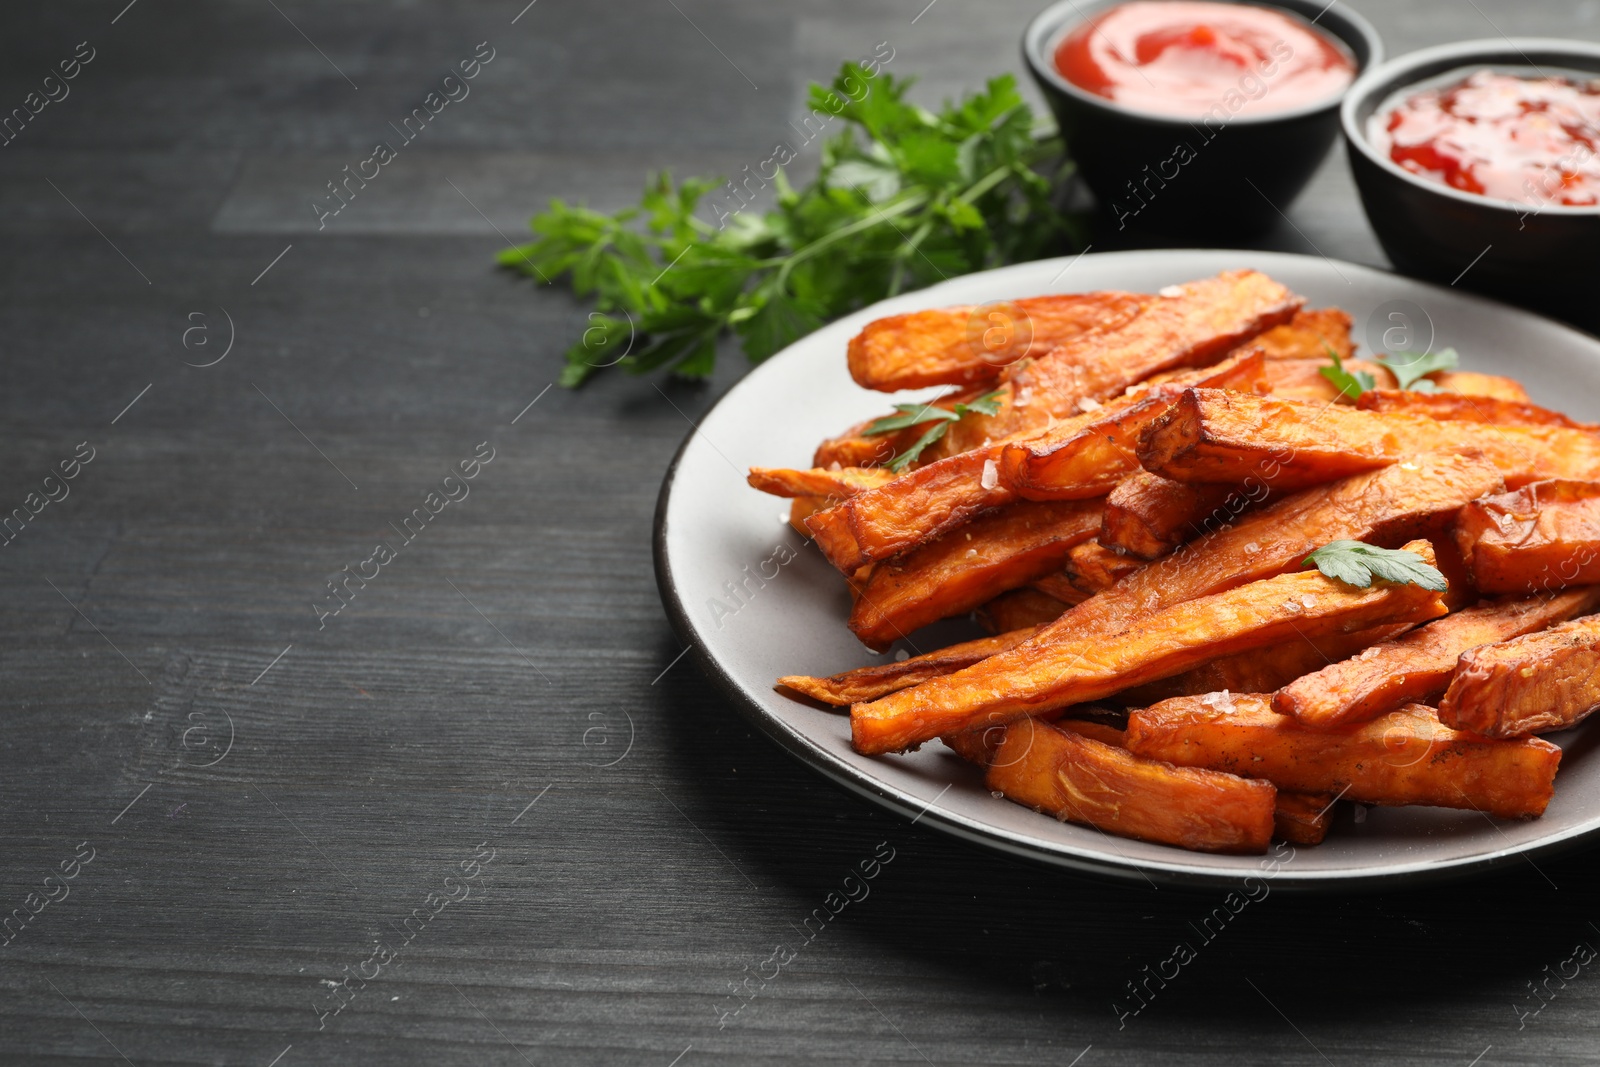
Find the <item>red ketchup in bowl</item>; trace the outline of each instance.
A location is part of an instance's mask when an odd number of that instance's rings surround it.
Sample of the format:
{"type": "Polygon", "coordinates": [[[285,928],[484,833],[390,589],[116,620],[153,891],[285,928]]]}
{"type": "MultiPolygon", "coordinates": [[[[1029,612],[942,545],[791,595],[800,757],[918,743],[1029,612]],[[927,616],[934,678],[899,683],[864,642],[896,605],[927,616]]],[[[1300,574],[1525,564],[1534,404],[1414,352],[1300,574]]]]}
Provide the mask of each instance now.
{"type": "Polygon", "coordinates": [[[1337,99],[1356,77],[1356,62],[1340,41],[1294,14],[1271,8],[1196,0],[1132,0],[1105,11],[1075,28],[1058,44],[1053,61],[1059,73],[1073,85],[1127,107],[1159,115],[1224,122],[1233,117],[1272,114],[1337,99]]]}
{"type": "Polygon", "coordinates": [[[1370,132],[1374,145],[1411,174],[1466,192],[1499,199],[1573,206],[1600,205],[1600,81],[1581,82],[1561,77],[1535,77],[1481,70],[1452,85],[1418,92],[1373,117],[1370,132]]]}

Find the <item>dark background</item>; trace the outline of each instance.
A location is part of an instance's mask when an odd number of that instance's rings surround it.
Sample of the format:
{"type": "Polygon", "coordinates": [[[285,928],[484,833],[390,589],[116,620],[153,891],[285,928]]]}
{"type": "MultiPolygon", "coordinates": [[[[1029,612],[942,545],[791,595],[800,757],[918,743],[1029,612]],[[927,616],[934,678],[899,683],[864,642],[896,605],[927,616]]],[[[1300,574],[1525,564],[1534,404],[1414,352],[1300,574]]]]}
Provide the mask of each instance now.
{"type": "MultiPolygon", "coordinates": [[[[7,4],[0,33],[0,110],[10,110],[85,39],[95,59],[1,154],[1,511],[16,507],[84,440],[96,457],[0,554],[3,590],[0,915],[19,909],[84,841],[94,859],[0,951],[0,1060],[9,1063],[377,1064],[1046,1063],[1552,1064],[1600,1060],[1600,981],[1590,967],[1536,1001],[1529,989],[1599,937],[1594,855],[1528,865],[1492,880],[1388,895],[1260,900],[1204,945],[1193,929],[1221,897],[1082,881],[943,838],[846,796],[754,734],[679,654],[655,590],[648,544],[658,482],[687,425],[747,369],[731,350],[708,387],[604,375],[583,391],[546,390],[587,309],[493,269],[492,256],[551,195],[621,207],[653,168],[714,175],[761,160],[800,108],[803,86],[886,39],[929,102],[1019,65],[1016,42],[1034,4],[912,0],[747,4],[724,0],[521,3],[97,2],[7,4]],[[484,40],[496,51],[480,78],[320,233],[308,203],[484,40]],[[493,463],[321,631],[313,603],[483,440],[493,463]],[[882,841],[895,859],[775,980],[734,993],[882,841]],[[431,892],[458,895],[335,1016],[332,983],[357,970],[431,892]],[[1199,956],[1121,1028],[1112,1003],[1185,940],[1199,956]],[[495,859],[464,883],[462,865],[484,841],[495,859]]],[[[1361,4],[1395,54],[1438,41],[1509,34],[1600,37],[1600,1],[1423,0],[1361,4]]],[[[1263,246],[1384,264],[1337,152],[1263,246]]]]}

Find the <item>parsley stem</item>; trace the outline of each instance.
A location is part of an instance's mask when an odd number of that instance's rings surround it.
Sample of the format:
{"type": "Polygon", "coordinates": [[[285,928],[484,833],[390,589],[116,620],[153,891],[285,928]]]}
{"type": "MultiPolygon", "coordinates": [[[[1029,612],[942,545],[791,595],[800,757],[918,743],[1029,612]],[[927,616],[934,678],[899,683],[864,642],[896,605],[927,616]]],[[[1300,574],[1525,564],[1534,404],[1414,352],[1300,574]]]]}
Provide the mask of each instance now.
{"type": "MultiPolygon", "coordinates": [[[[775,283],[781,290],[794,266],[843,239],[925,206],[930,199],[926,192],[917,192],[890,206],[877,208],[873,214],[832,232],[784,257],[775,257],[761,262],[759,266],[780,266],[775,283]]],[[[996,187],[1012,172],[1012,167],[1008,164],[993,169],[956,198],[962,202],[969,203],[996,187]]]]}
{"type": "Polygon", "coordinates": [[[956,199],[969,204],[992,189],[1007,177],[1012,171],[1011,165],[1007,164],[996,168],[976,182],[956,199]]]}
{"type": "Polygon", "coordinates": [[[778,257],[760,262],[760,266],[780,265],[775,284],[781,290],[792,267],[843,239],[924,206],[928,200],[928,194],[919,192],[908,196],[899,203],[886,208],[876,208],[875,213],[834,231],[798,249],[786,257],[778,257]]]}

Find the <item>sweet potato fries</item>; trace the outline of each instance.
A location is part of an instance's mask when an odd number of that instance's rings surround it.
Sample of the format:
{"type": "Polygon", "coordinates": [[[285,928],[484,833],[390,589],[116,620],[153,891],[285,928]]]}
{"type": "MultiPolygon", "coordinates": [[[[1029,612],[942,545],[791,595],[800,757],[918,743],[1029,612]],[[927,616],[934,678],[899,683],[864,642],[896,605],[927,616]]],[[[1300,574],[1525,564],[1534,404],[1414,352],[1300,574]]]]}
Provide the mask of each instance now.
{"type": "Polygon", "coordinates": [[[1448,368],[1414,380],[1380,354],[1358,356],[1345,311],[1313,308],[1264,274],[1241,270],[1144,294],[1113,292],[1025,297],[1004,304],[927,310],[871,322],[848,346],[856,383],[880,391],[941,385],[952,390],[875,431],[867,422],[823,443],[810,467],[752,469],[751,486],[794,501],[794,514],[853,592],[849,626],[867,647],[881,652],[934,621],[973,614],[1004,632],[825,677],[784,676],[783,690],[828,708],[849,708],[850,742],[860,754],[884,757],[938,739],[984,769],[989,790],[1044,813],[1108,833],[1204,852],[1262,853],[1274,838],[1319,843],[1345,803],[1473,808],[1496,818],[1537,818],[1550,803],[1562,751],[1534,734],[1571,728],[1600,706],[1600,559],[1600,428],[1534,404],[1515,380],[1448,368]]]}

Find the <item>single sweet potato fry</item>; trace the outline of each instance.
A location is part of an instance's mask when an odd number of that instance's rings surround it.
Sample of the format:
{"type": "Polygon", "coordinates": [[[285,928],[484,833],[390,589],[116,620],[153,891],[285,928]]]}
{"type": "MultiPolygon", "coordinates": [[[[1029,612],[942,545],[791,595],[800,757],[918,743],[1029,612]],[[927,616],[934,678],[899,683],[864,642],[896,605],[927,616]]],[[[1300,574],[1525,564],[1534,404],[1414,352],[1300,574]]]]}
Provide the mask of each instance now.
{"type": "Polygon", "coordinates": [[[971,665],[995,653],[1012,647],[1036,633],[1039,627],[1030,627],[961,643],[908,659],[863,667],[826,677],[784,676],[775,683],[823,703],[840,706],[873,699],[971,665]]]}
{"type": "Polygon", "coordinates": [[[1511,492],[1481,498],[1463,507],[1456,520],[1455,539],[1476,584],[1481,591],[1529,594],[1574,586],[1600,583],[1600,483],[1556,480],[1533,483],[1511,492]]]}
{"type": "Polygon", "coordinates": [[[1274,815],[1274,837],[1299,845],[1313,846],[1321,843],[1325,838],[1331,822],[1336,799],[1333,795],[1297,793],[1278,790],[1274,815]]]}
{"type": "MultiPolygon", "coordinates": [[[[986,768],[993,762],[996,751],[1010,729],[1024,730],[1029,723],[1050,721],[1055,728],[1117,748],[1125,748],[1125,730],[1107,723],[1079,718],[1051,718],[1036,719],[940,737],[940,741],[970,762],[986,768]]],[[[1324,839],[1332,819],[1336,799],[1331,795],[1294,793],[1278,790],[1275,797],[1273,837],[1301,845],[1317,845],[1324,839]]],[[[1012,752],[1022,751],[1021,759],[1026,759],[1031,746],[1024,750],[1018,744],[1012,752]]],[[[1075,714],[1080,709],[1071,709],[1067,714],[1075,714]]]]}
{"type": "Polygon", "coordinates": [[[1457,393],[1480,397],[1495,398],[1516,402],[1528,402],[1531,398],[1520,383],[1508,377],[1465,371],[1440,371],[1427,375],[1440,391],[1457,393]]]}
{"type": "Polygon", "coordinates": [[[1424,451],[1478,451],[1495,463],[1512,486],[1547,478],[1600,478],[1600,434],[1556,426],[1496,426],[1436,420],[1422,416],[1355,411],[1334,405],[1316,405],[1216,390],[1190,389],[1142,437],[1139,453],[1145,469],[1181,481],[1242,483],[1254,475],[1277,488],[1315,484],[1394,463],[1406,463],[1424,451]]]}
{"type": "Polygon", "coordinates": [[[1022,586],[1062,565],[1070,548],[1099,531],[1101,501],[1064,502],[1021,502],[975,521],[945,536],[877,566],[865,584],[857,583],[859,595],[848,624],[866,646],[880,650],[925,624],[970,611],[1003,592],[1022,586]]]}
{"type": "Polygon", "coordinates": [[[889,392],[945,384],[962,385],[993,380],[1007,364],[1021,358],[1039,356],[1089,331],[1120,329],[1142,312],[1151,298],[1131,293],[1110,291],[1035,297],[988,305],[931,309],[874,320],[849,342],[848,358],[851,375],[861,387],[889,392]]]}
{"type": "Polygon", "coordinates": [[[1005,446],[997,468],[1000,481],[1027,499],[1076,499],[1104,495],[1123,478],[1139,470],[1136,448],[1142,431],[1167,411],[1172,399],[1189,386],[1249,391],[1264,387],[1264,358],[1258,349],[1249,347],[1208,369],[1182,371],[1130,395],[1114,399],[1079,418],[1067,420],[1034,437],[1005,446]]]}
{"type": "Polygon", "coordinates": [[[1550,799],[1562,750],[1539,739],[1493,740],[1445,727],[1431,708],[1413,704],[1368,723],[1327,731],[1314,730],[1272,710],[1267,696],[1241,695],[1224,700],[1184,696],[1130,714],[1126,743],[1133,753],[1183,766],[1202,767],[1272,781],[1282,790],[1329,793],[1362,803],[1386,805],[1417,804],[1478,810],[1501,818],[1527,818],[1542,815],[1550,799]]]}
{"type": "Polygon", "coordinates": [[[1455,675],[1439,705],[1440,721],[1456,728],[1495,738],[1563,730],[1579,723],[1600,705],[1600,616],[1586,616],[1545,630],[1462,653],[1455,675]]]}
{"type": "Polygon", "coordinates": [[[1458,659],[1469,650],[1539,631],[1600,607],[1600,588],[1590,587],[1549,596],[1489,601],[1457,612],[1394,639],[1377,644],[1361,654],[1291,682],[1274,695],[1274,709],[1314,728],[1323,729],[1366,721],[1410,703],[1431,703],[1444,694],[1457,670],[1458,659]]]}
{"type": "Polygon", "coordinates": [[[1031,585],[1003,593],[982,605],[975,613],[977,620],[985,629],[997,634],[1024,628],[1034,628],[1053,621],[1070,608],[1071,604],[1031,585]]]}
{"type": "Polygon", "coordinates": [[[1355,657],[1337,662],[1285,685],[1273,697],[1273,708],[1312,728],[1325,729],[1369,720],[1410,703],[1431,703],[1446,692],[1463,652],[1538,631],[1600,607],[1600,588],[1587,588],[1550,596],[1492,601],[1459,611],[1393,639],[1374,645],[1355,657]]]}
{"type": "MultiPolygon", "coordinates": [[[[1000,725],[966,731],[940,737],[940,741],[963,758],[983,768],[988,768],[1006,735],[1007,725],[1000,725]]],[[[1105,743],[1120,746],[1122,742],[1122,727],[1096,721],[1063,718],[1068,714],[1111,715],[1111,713],[1093,706],[1085,706],[1066,711],[1049,713],[1035,721],[1054,723],[1064,729],[1083,734],[1105,743]]]]}
{"type": "Polygon", "coordinates": [[[1526,402],[1445,392],[1424,393],[1405,390],[1379,388],[1362,393],[1356,406],[1363,411],[1420,415],[1443,421],[1457,421],[1509,426],[1557,426],[1594,432],[1598,427],[1576,421],[1561,413],[1526,402]]]}
{"type": "Polygon", "coordinates": [[[1121,836],[1202,851],[1230,853],[1266,852],[1273,831],[1276,790],[1269,783],[1213,772],[1179,768],[1166,763],[1141,759],[1118,747],[1039,721],[1010,725],[989,767],[986,786],[1020,804],[1121,836]]]}
{"type": "MultiPolygon", "coordinates": [[[[1352,404],[1356,402],[1320,372],[1333,366],[1331,360],[1324,353],[1315,358],[1271,360],[1267,366],[1268,394],[1278,398],[1310,402],[1352,404]]],[[[1344,364],[1346,370],[1353,374],[1363,372],[1371,375],[1381,388],[1392,388],[1398,383],[1392,372],[1381,364],[1363,360],[1347,360],[1344,364]]]]}
{"type": "MultiPolygon", "coordinates": [[[[1033,639],[964,670],[851,708],[852,741],[857,751],[869,755],[903,750],[944,734],[1112,696],[1123,690],[1172,676],[1218,657],[1284,642],[1302,631],[1358,630],[1382,624],[1423,621],[1446,613],[1439,594],[1413,585],[1378,584],[1359,590],[1311,571],[1281,575],[1151,613],[1113,639],[1097,633],[1069,636],[1049,644],[1042,640],[1071,617],[1071,612],[1033,639]]],[[[1419,540],[1406,547],[1431,561],[1431,545],[1419,540]]]]}
{"type": "Polygon", "coordinates": [[[1227,524],[1241,512],[1265,499],[1271,492],[1264,484],[1246,486],[1177,482],[1141,469],[1116,485],[1107,499],[1099,542],[1115,552],[1146,561],[1161,558],[1182,543],[1227,524]]]}
{"type": "Polygon", "coordinates": [[[796,469],[751,467],[746,480],[752,487],[775,496],[791,498],[798,497],[843,498],[883,485],[895,477],[894,473],[882,468],[796,469]]]}
{"type": "Polygon", "coordinates": [[[1356,348],[1351,338],[1351,318],[1347,312],[1337,308],[1299,310],[1289,322],[1264,332],[1253,342],[1261,347],[1270,360],[1315,359],[1329,365],[1328,352],[1330,348],[1344,360],[1349,360],[1356,348]]]}
{"type": "Polygon", "coordinates": [[[942,737],[939,740],[963,759],[980,767],[987,768],[992,758],[994,746],[989,743],[988,739],[991,735],[998,736],[1003,727],[998,727],[991,730],[980,729],[960,732],[942,737]]]}
{"type": "Polygon", "coordinates": [[[1178,696],[1197,695],[1226,691],[1233,693],[1270,693],[1299,678],[1381,642],[1395,638],[1413,628],[1410,623],[1378,626],[1350,633],[1301,630],[1293,638],[1277,645],[1219,658],[1173,677],[1125,691],[1117,696],[1118,701],[1130,706],[1151,704],[1178,696]]]}
{"type": "Polygon", "coordinates": [[[868,562],[888,558],[935,539],[985,511],[1014,501],[1016,495],[993,476],[985,478],[985,469],[995,470],[1002,446],[970,451],[911,471],[881,487],[863,492],[809,518],[806,523],[821,552],[846,575],[868,562]]]}

